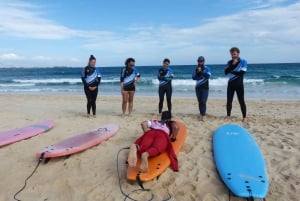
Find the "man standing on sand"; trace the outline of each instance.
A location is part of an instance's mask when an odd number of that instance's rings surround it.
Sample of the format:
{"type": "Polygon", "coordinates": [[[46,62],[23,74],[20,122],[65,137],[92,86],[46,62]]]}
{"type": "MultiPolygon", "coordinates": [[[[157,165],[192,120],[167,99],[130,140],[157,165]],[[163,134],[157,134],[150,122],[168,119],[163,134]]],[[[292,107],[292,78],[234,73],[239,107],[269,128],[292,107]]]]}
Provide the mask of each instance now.
{"type": "Polygon", "coordinates": [[[229,79],[227,89],[227,103],[226,107],[227,111],[227,118],[230,118],[231,114],[232,107],[232,103],[234,96],[235,91],[240,105],[244,123],[246,120],[246,106],[244,98],[244,86],[243,81],[244,75],[247,69],[247,62],[246,60],[239,57],[240,52],[239,48],[235,47],[230,48],[230,52],[232,59],[228,61],[227,65],[225,69],[225,75],[229,75],[229,79]]]}

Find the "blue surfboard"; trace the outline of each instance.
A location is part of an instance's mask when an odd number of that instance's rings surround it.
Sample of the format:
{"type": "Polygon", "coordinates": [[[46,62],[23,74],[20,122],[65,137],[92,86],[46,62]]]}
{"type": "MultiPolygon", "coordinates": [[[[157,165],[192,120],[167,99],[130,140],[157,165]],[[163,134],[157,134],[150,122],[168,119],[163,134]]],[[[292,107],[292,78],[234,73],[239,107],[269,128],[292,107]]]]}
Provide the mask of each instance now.
{"type": "Polygon", "coordinates": [[[233,194],[239,197],[250,198],[257,198],[262,199],[266,197],[268,190],[269,184],[266,165],[260,149],[255,140],[249,132],[241,126],[232,124],[227,124],[218,128],[215,132],[213,138],[213,150],[216,166],[220,176],[225,184],[233,194]]]}

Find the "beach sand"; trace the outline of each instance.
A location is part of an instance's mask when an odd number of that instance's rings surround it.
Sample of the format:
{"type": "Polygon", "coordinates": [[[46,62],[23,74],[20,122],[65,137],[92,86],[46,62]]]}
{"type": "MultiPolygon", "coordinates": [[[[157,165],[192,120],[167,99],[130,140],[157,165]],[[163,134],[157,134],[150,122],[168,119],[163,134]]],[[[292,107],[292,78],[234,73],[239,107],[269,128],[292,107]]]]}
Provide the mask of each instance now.
{"type": "MultiPolygon", "coordinates": [[[[7,201],[14,200],[13,196],[23,185],[25,180],[34,169],[38,161],[35,154],[44,147],[74,135],[86,132],[106,123],[117,123],[120,127],[118,134],[99,145],[66,158],[51,159],[47,164],[41,164],[36,172],[27,183],[27,187],[17,196],[20,200],[35,201],[104,201],[123,200],[124,196],[120,192],[116,168],[116,159],[119,149],[129,146],[136,138],[142,134],[140,126],[141,121],[157,117],[158,97],[135,97],[134,110],[131,117],[121,117],[121,96],[99,96],[97,102],[97,116],[94,120],[85,117],[85,107],[86,101],[84,96],[62,95],[0,95],[0,112],[1,122],[0,132],[22,127],[48,119],[54,119],[55,127],[46,133],[0,148],[0,157],[1,161],[0,170],[1,177],[0,188],[0,201],[7,201]]],[[[156,180],[146,182],[144,186],[151,189],[155,200],[162,200],[168,197],[168,192],[173,196],[172,200],[228,201],[228,190],[219,178],[215,166],[212,151],[212,140],[213,132],[220,126],[225,123],[225,99],[208,99],[207,117],[205,122],[200,122],[198,112],[196,98],[179,98],[173,97],[173,111],[174,119],[184,122],[188,129],[188,136],[185,144],[178,157],[180,167],[179,172],[174,172],[169,168],[156,180]]],[[[300,199],[300,100],[272,100],[258,99],[256,100],[246,100],[248,112],[248,123],[242,123],[240,109],[236,100],[234,101],[231,122],[242,125],[253,134],[263,153],[267,164],[270,183],[269,191],[266,200],[279,201],[295,201],[300,199]]],[[[128,151],[121,152],[119,161],[120,167],[121,183],[124,191],[131,194],[137,200],[148,200],[151,196],[150,192],[135,193],[131,191],[138,189],[137,184],[133,184],[126,181],[126,169],[125,162],[128,151]]],[[[233,197],[232,201],[239,201],[244,199],[233,197]]]]}

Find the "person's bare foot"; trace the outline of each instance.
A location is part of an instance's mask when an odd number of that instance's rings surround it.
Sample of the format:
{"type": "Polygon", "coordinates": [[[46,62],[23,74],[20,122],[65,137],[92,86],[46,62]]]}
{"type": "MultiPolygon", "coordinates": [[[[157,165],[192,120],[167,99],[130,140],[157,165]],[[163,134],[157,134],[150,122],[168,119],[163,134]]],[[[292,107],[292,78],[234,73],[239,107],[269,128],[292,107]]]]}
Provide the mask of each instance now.
{"type": "Polygon", "coordinates": [[[86,115],[87,118],[91,118],[91,115],[89,114],[86,115]]]}
{"type": "Polygon", "coordinates": [[[231,116],[226,116],[224,120],[228,122],[229,121],[231,121],[231,116]]]}
{"type": "Polygon", "coordinates": [[[200,116],[200,121],[204,122],[205,118],[205,116],[201,115],[200,116]]]}
{"type": "Polygon", "coordinates": [[[247,123],[247,118],[245,116],[242,120],[242,122],[247,123]]]}
{"type": "Polygon", "coordinates": [[[143,172],[147,172],[148,170],[148,160],[149,154],[148,152],[144,152],[143,154],[142,152],[141,159],[140,171],[143,172]]]}
{"type": "Polygon", "coordinates": [[[132,144],[130,147],[130,149],[127,161],[130,167],[135,167],[137,162],[137,149],[136,144],[132,144]]]}

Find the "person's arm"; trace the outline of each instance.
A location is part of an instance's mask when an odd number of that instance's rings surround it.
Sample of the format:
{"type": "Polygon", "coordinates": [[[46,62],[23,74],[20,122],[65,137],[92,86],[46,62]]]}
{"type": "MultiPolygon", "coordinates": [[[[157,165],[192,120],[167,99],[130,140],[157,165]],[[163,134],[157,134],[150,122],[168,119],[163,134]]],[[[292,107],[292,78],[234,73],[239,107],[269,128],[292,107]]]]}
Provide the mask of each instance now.
{"type": "Polygon", "coordinates": [[[239,59],[239,65],[242,67],[238,68],[241,70],[237,71],[232,70],[231,73],[238,76],[243,76],[245,73],[247,69],[247,61],[243,59],[239,59]]]}
{"type": "Polygon", "coordinates": [[[225,75],[229,74],[232,70],[232,67],[231,62],[230,60],[227,64],[227,65],[224,71],[225,75]]]}
{"type": "Polygon", "coordinates": [[[158,71],[157,77],[159,81],[163,81],[165,77],[164,76],[164,71],[161,67],[158,71]]]}
{"type": "Polygon", "coordinates": [[[125,74],[125,70],[124,68],[121,72],[120,77],[120,83],[121,93],[123,90],[124,82],[125,74]]]}
{"type": "Polygon", "coordinates": [[[173,79],[174,77],[173,71],[169,66],[168,70],[169,76],[169,80],[173,79]]]}
{"type": "Polygon", "coordinates": [[[195,80],[200,80],[202,77],[202,71],[200,71],[200,67],[197,67],[194,71],[192,75],[192,79],[195,80]]]}
{"type": "Polygon", "coordinates": [[[209,79],[211,75],[211,71],[209,67],[205,66],[203,72],[203,74],[202,74],[205,78],[209,79]]]}
{"type": "Polygon", "coordinates": [[[177,136],[179,129],[179,127],[177,123],[176,122],[175,120],[172,124],[172,132],[170,136],[172,142],[173,140],[173,142],[176,141],[177,136]]]}
{"type": "Polygon", "coordinates": [[[241,70],[242,71],[233,71],[230,73],[238,76],[240,76],[244,75],[245,71],[241,70]]]}
{"type": "Polygon", "coordinates": [[[97,73],[97,85],[100,85],[101,81],[101,75],[99,69],[96,69],[97,73]]]}
{"type": "Polygon", "coordinates": [[[138,82],[139,81],[141,76],[137,69],[137,68],[134,67],[134,71],[136,75],[136,81],[138,82]]]}
{"type": "Polygon", "coordinates": [[[82,71],[81,79],[83,84],[84,84],[85,87],[88,87],[88,85],[85,80],[86,76],[86,71],[85,73],[86,69],[85,67],[82,71]]]}
{"type": "Polygon", "coordinates": [[[148,121],[143,121],[141,124],[142,129],[144,133],[150,130],[150,129],[148,125],[148,121]]]}

